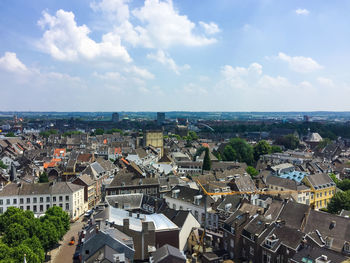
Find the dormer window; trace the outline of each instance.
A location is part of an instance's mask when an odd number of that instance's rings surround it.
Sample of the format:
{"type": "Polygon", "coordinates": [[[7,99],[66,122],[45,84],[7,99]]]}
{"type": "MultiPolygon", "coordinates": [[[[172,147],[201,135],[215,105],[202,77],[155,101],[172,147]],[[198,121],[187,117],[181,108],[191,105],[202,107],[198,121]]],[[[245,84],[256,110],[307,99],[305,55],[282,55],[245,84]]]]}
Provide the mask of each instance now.
{"type": "Polygon", "coordinates": [[[194,196],[194,204],[196,205],[200,205],[200,202],[202,198],[202,195],[198,195],[194,196]]]}
{"type": "Polygon", "coordinates": [[[174,198],[178,198],[178,195],[180,191],[180,189],[176,189],[172,191],[172,197],[174,198]]]}
{"type": "Polygon", "coordinates": [[[266,237],[265,244],[266,246],[270,248],[272,248],[278,240],[279,239],[277,239],[275,234],[272,234],[272,235],[267,238],[266,237]]]}

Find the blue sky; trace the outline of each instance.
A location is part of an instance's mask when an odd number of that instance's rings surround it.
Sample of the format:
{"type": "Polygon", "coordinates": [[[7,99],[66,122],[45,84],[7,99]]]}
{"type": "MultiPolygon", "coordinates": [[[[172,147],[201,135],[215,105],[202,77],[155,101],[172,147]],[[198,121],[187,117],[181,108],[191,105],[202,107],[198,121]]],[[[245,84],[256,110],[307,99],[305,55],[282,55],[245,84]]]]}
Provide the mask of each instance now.
{"type": "Polygon", "coordinates": [[[121,0],[98,0],[52,1],[2,0],[0,4],[0,110],[63,111],[164,111],[176,110],[207,111],[277,111],[350,110],[350,77],[348,73],[350,57],[349,47],[350,39],[349,15],[350,1],[310,0],[306,1],[288,0],[217,0],[171,1],[151,0],[143,1],[121,0]]]}

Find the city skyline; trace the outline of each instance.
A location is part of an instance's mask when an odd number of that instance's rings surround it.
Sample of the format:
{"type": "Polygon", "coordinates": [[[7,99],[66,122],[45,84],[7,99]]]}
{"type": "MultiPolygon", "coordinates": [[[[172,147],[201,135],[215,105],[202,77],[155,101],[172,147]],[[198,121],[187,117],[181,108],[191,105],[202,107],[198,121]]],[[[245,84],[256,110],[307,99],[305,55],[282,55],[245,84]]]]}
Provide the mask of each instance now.
{"type": "Polygon", "coordinates": [[[150,0],[143,2],[123,0],[60,1],[38,1],[32,2],[16,0],[0,2],[0,75],[2,100],[0,111],[244,111],[349,111],[350,79],[346,71],[349,64],[347,15],[350,4],[344,1],[277,1],[272,0],[250,1],[168,1],[150,0]]]}

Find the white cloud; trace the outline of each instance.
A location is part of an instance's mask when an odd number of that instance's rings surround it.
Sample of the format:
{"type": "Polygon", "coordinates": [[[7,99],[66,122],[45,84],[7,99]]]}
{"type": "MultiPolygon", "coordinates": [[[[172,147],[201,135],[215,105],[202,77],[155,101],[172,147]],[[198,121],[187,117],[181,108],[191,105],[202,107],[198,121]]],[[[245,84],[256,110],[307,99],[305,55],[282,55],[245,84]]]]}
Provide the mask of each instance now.
{"type": "Polygon", "coordinates": [[[172,58],[162,50],[158,50],[158,52],[156,53],[151,53],[147,55],[147,58],[152,59],[166,66],[172,70],[178,75],[179,75],[181,70],[185,70],[190,68],[190,66],[186,64],[183,66],[178,66],[172,58]]]}
{"type": "Polygon", "coordinates": [[[313,86],[310,82],[306,81],[302,81],[299,85],[301,87],[306,89],[310,89],[314,87],[313,86]]]}
{"type": "Polygon", "coordinates": [[[28,70],[26,66],[17,58],[16,53],[10,52],[5,52],[4,56],[2,57],[0,57],[0,68],[1,68],[7,71],[14,72],[25,72],[28,70]]]}
{"type": "MultiPolygon", "coordinates": [[[[175,9],[171,0],[166,1],[154,0],[146,0],[141,8],[134,9],[131,13],[135,19],[140,24],[134,25],[127,19],[116,28],[114,33],[118,35],[125,41],[135,46],[137,45],[149,48],[167,48],[174,45],[195,46],[202,46],[211,44],[217,41],[215,38],[205,37],[207,36],[194,33],[197,25],[189,19],[186,15],[181,15],[178,10],[175,9]]],[[[215,29],[214,23],[207,24],[208,26],[208,30],[212,32],[220,28],[215,29]]]]}
{"type": "Polygon", "coordinates": [[[208,94],[208,90],[203,87],[194,83],[189,83],[185,85],[182,90],[177,91],[181,93],[183,92],[187,94],[192,94],[190,95],[197,94],[204,95],[208,94]]]}
{"type": "Polygon", "coordinates": [[[306,9],[299,9],[301,8],[297,9],[296,8],[295,13],[298,15],[308,15],[310,12],[306,9]]]}
{"type": "Polygon", "coordinates": [[[38,25],[45,29],[46,29],[40,42],[38,45],[41,50],[48,53],[53,57],[58,60],[72,61],[77,60],[80,58],[89,59],[94,59],[99,57],[112,58],[116,58],[129,63],[131,59],[125,48],[121,44],[120,38],[117,34],[108,33],[102,36],[102,40],[99,44],[89,37],[90,30],[86,25],[78,26],[75,20],[75,15],[71,12],[67,12],[63,10],[58,10],[55,16],[52,16],[46,12],[43,12],[43,17],[38,21],[38,25]]]}
{"type": "Polygon", "coordinates": [[[320,78],[317,78],[317,82],[321,85],[327,87],[334,87],[334,83],[331,79],[322,77],[318,77],[320,78]]]}
{"type": "Polygon", "coordinates": [[[124,69],[125,72],[133,74],[144,79],[154,79],[154,75],[151,73],[146,69],[140,68],[136,66],[132,65],[134,66],[126,67],[124,69]]]}
{"type": "Polygon", "coordinates": [[[93,1],[90,5],[91,8],[96,12],[100,11],[101,12],[110,20],[118,22],[124,22],[124,21],[129,19],[129,9],[128,4],[129,0],[103,0],[101,1],[93,1]]]}
{"type": "Polygon", "coordinates": [[[308,73],[316,71],[322,69],[323,67],[314,60],[312,58],[308,57],[298,56],[292,57],[284,53],[280,52],[277,57],[278,59],[282,61],[287,62],[291,70],[292,70],[299,73],[308,73]]]}
{"type": "Polygon", "coordinates": [[[202,21],[201,22],[200,20],[199,25],[205,30],[206,34],[210,35],[218,33],[221,31],[217,24],[213,22],[210,22],[209,24],[202,21]]]}

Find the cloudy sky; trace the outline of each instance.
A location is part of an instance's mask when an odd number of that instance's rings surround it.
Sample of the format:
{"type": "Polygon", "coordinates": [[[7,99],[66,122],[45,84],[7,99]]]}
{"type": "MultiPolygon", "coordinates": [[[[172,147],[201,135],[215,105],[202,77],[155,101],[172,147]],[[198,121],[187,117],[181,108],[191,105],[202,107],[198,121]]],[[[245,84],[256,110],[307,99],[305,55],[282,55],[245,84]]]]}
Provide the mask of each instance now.
{"type": "Polygon", "coordinates": [[[294,0],[181,0],[55,0],[1,0],[0,8],[0,110],[63,111],[166,111],[174,110],[209,111],[261,111],[350,110],[350,21],[349,17],[350,1],[306,0],[302,1],[294,0]]]}

